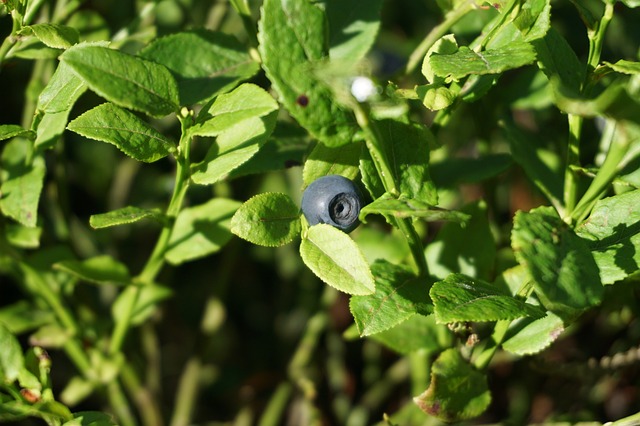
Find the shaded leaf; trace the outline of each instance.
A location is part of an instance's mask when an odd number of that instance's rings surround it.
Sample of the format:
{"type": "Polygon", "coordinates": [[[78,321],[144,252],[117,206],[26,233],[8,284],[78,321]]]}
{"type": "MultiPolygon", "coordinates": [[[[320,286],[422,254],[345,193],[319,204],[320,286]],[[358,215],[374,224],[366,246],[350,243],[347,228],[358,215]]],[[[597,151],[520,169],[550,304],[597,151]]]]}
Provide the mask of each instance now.
{"type": "Polygon", "coordinates": [[[21,32],[32,32],[34,36],[47,46],[53,48],[62,49],[66,49],[79,42],[79,34],[76,29],[68,26],[58,24],[44,23],[25,26],[21,32]]]}
{"type": "Polygon", "coordinates": [[[53,75],[38,97],[37,109],[46,113],[56,113],[70,110],[77,100],[85,91],[86,87],[81,78],[77,76],[70,66],[64,62],[60,62],[53,75]]]}
{"type": "Polygon", "coordinates": [[[231,239],[232,235],[229,229],[231,218],[241,204],[237,201],[220,198],[215,198],[199,206],[185,208],[178,214],[170,236],[165,257],[171,264],[178,264],[215,253],[231,239]]]}
{"type": "Polygon", "coordinates": [[[420,350],[425,350],[429,352],[433,352],[443,348],[450,347],[453,341],[452,334],[446,327],[436,324],[434,315],[426,316],[419,314],[410,317],[392,328],[373,335],[368,337],[383,344],[398,353],[405,354],[420,350]]]}
{"type": "Polygon", "coordinates": [[[383,1],[379,0],[327,0],[324,4],[328,22],[329,40],[329,54],[332,60],[339,59],[354,64],[363,59],[374,43],[380,26],[380,13],[383,1]]]}
{"type": "Polygon", "coordinates": [[[0,351],[0,382],[10,384],[14,382],[18,377],[21,371],[24,367],[24,358],[21,347],[15,336],[2,324],[0,324],[0,348],[3,348],[0,351]]]}
{"type": "Polygon", "coordinates": [[[153,284],[144,284],[139,287],[132,285],[126,287],[120,294],[111,307],[112,316],[116,322],[123,320],[125,313],[128,312],[127,307],[135,297],[133,312],[130,321],[132,325],[138,325],[142,323],[154,313],[158,303],[170,297],[174,293],[170,288],[153,284]]]}
{"type": "Polygon", "coordinates": [[[460,212],[448,210],[436,207],[421,201],[404,197],[396,198],[389,194],[385,194],[363,208],[360,213],[360,219],[364,222],[367,215],[372,214],[380,214],[388,217],[392,216],[398,218],[414,217],[429,221],[447,221],[464,222],[470,219],[468,215],[460,212]]]}
{"type": "Polygon", "coordinates": [[[73,260],[67,260],[58,262],[53,265],[53,268],[59,270],[66,272],[82,280],[97,284],[107,284],[124,285],[128,284],[131,280],[128,269],[124,264],[107,255],[101,255],[81,261],[73,260]]]}
{"type": "Polygon", "coordinates": [[[159,209],[144,209],[132,206],[128,206],[115,210],[109,212],[90,216],[89,223],[92,228],[98,229],[125,224],[133,223],[143,219],[148,218],[159,220],[163,220],[164,216],[159,209]]]}
{"type": "Polygon", "coordinates": [[[362,145],[361,143],[354,143],[348,144],[338,147],[328,147],[322,143],[318,143],[311,152],[304,163],[303,176],[303,182],[305,187],[320,177],[328,175],[341,175],[353,181],[359,174],[359,162],[362,145]]]}
{"type": "Polygon", "coordinates": [[[561,318],[551,312],[547,312],[547,315],[541,318],[530,318],[524,319],[514,324],[510,329],[502,345],[505,350],[520,356],[535,354],[543,350],[554,342],[565,330],[564,324],[561,318]]]}
{"type": "Polygon", "coordinates": [[[32,140],[34,136],[32,131],[25,129],[18,125],[4,124],[6,125],[0,125],[0,140],[4,140],[9,139],[16,137],[26,137],[32,140]]]}

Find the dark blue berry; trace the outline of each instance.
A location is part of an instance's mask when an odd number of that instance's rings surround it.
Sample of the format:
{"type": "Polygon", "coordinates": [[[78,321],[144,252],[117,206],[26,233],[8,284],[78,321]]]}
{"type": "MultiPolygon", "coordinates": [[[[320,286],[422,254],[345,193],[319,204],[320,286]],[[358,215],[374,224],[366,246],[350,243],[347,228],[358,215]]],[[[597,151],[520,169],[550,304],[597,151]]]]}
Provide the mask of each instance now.
{"type": "Polygon", "coordinates": [[[340,175],[329,175],[320,178],[311,183],[305,190],[302,197],[302,211],[310,226],[322,223],[331,225],[347,233],[353,231],[359,224],[358,218],[362,204],[361,190],[350,180],[340,175]]]}

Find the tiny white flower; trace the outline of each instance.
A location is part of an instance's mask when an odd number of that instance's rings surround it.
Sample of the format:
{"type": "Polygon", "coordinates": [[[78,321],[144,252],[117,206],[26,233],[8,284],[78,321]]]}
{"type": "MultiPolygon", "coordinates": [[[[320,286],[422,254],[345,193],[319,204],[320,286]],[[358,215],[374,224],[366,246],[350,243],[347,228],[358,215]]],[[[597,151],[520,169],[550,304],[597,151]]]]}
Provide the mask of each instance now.
{"type": "Polygon", "coordinates": [[[355,99],[359,102],[365,102],[371,97],[377,94],[378,92],[377,88],[374,83],[371,79],[367,77],[360,76],[353,79],[351,85],[351,93],[355,99]]]}

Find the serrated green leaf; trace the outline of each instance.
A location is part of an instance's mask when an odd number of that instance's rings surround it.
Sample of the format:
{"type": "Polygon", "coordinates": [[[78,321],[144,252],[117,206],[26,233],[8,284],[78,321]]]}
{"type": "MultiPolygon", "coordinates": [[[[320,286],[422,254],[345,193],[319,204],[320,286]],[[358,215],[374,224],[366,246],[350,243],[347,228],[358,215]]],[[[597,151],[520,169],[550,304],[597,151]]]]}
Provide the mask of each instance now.
{"type": "Polygon", "coordinates": [[[267,141],[276,124],[276,112],[264,117],[254,117],[240,122],[219,135],[207,153],[203,161],[192,165],[191,179],[197,184],[206,185],[212,184],[224,179],[235,169],[246,162],[254,156],[267,141]]]}
{"type": "Polygon", "coordinates": [[[544,311],[510,295],[497,286],[462,274],[450,274],[445,280],[436,282],[429,292],[434,304],[437,323],[474,322],[509,320],[524,317],[540,317],[544,315],[544,311]]]}
{"type": "Polygon", "coordinates": [[[190,105],[200,103],[228,90],[236,85],[239,81],[249,78],[259,70],[259,65],[248,53],[246,47],[233,36],[220,32],[199,29],[172,34],[155,40],[141,51],[140,56],[166,66],[175,76],[180,94],[180,105],[190,105]]]}
{"type": "Polygon", "coordinates": [[[199,206],[184,208],[178,215],[174,224],[165,254],[165,258],[174,265],[209,255],[218,251],[231,239],[232,235],[229,229],[231,218],[242,203],[229,199],[215,198],[199,206]]]}
{"type": "Polygon", "coordinates": [[[231,232],[240,237],[255,244],[272,247],[287,244],[301,233],[300,209],[286,194],[278,193],[265,193],[256,195],[243,204],[234,215],[231,221],[231,232]]]}
{"type": "Polygon", "coordinates": [[[359,172],[359,161],[362,148],[362,143],[356,142],[333,148],[320,143],[317,144],[309,155],[304,163],[303,176],[303,183],[305,187],[320,177],[328,175],[340,175],[352,180],[358,176],[359,172]]]}
{"type": "Polygon", "coordinates": [[[0,353],[0,382],[10,384],[16,380],[24,366],[25,361],[21,347],[15,336],[2,324],[0,324],[0,353]]]}
{"type": "Polygon", "coordinates": [[[430,266],[430,272],[433,276],[444,279],[451,273],[461,273],[471,276],[488,280],[494,269],[496,253],[496,245],[491,231],[487,213],[487,208],[485,203],[481,201],[464,206],[458,214],[471,218],[463,224],[453,223],[445,223],[438,232],[435,238],[425,249],[425,255],[430,266]]]}
{"type": "Polygon", "coordinates": [[[259,117],[263,117],[267,116],[272,112],[278,110],[278,105],[274,98],[263,89],[256,85],[247,83],[240,86],[231,92],[217,97],[213,103],[199,114],[195,124],[189,129],[189,133],[194,136],[217,136],[245,121],[259,117]]]}
{"type": "Polygon", "coordinates": [[[16,137],[26,137],[32,140],[34,136],[33,131],[25,129],[18,125],[5,124],[7,125],[0,125],[0,140],[4,140],[9,139],[16,137]]]}
{"type": "Polygon", "coordinates": [[[601,301],[603,290],[597,265],[585,241],[576,235],[551,207],[541,207],[528,212],[518,212],[514,219],[514,227],[512,233],[512,246],[518,262],[526,268],[535,282],[535,291],[547,309],[559,315],[566,314],[572,316],[587,308],[597,305],[601,301]]]}
{"type": "Polygon", "coordinates": [[[510,44],[492,49],[488,49],[481,52],[476,52],[465,46],[461,46],[457,52],[450,54],[443,54],[435,53],[431,55],[429,61],[432,69],[435,75],[445,78],[451,78],[458,80],[468,75],[499,74],[507,70],[516,68],[533,63],[536,58],[536,53],[532,45],[528,43],[520,42],[510,44]]]}
{"type": "Polygon", "coordinates": [[[137,325],[142,323],[154,313],[158,303],[170,297],[174,293],[170,288],[153,284],[145,284],[138,288],[132,285],[126,287],[114,302],[111,308],[112,316],[116,322],[122,321],[125,315],[128,311],[132,298],[135,298],[133,312],[130,321],[132,325],[137,325]]]}
{"type": "Polygon", "coordinates": [[[66,49],[79,42],[79,34],[76,29],[68,26],[58,24],[44,23],[40,23],[24,27],[23,31],[29,31],[33,32],[34,36],[49,47],[59,49],[66,49]]]}
{"type": "Polygon", "coordinates": [[[60,62],[53,75],[38,97],[37,110],[47,113],[57,113],[70,110],[77,100],[85,91],[86,87],[81,78],[77,76],[70,66],[64,62],[60,62]]]}
{"type": "Polygon", "coordinates": [[[432,365],[431,372],[431,382],[429,388],[419,396],[414,398],[414,402],[426,413],[446,422],[452,422],[470,419],[479,415],[487,409],[491,401],[491,395],[488,388],[486,376],[472,367],[469,363],[462,358],[457,349],[453,348],[443,351],[432,365]]]}
{"type": "Polygon", "coordinates": [[[364,222],[367,215],[372,214],[380,214],[389,217],[403,218],[412,217],[419,218],[428,221],[447,221],[464,222],[469,219],[468,215],[460,212],[448,210],[436,207],[421,201],[404,197],[396,198],[389,194],[385,194],[363,208],[360,213],[360,220],[364,222]]]}
{"type": "Polygon", "coordinates": [[[588,219],[581,224],[576,230],[577,235],[586,240],[588,245],[592,252],[600,273],[600,277],[603,284],[611,284],[616,281],[621,280],[634,273],[640,269],[640,212],[640,190],[636,190],[603,199],[597,202],[588,219]]]}
{"type": "Polygon", "coordinates": [[[541,318],[527,318],[517,322],[509,331],[502,346],[507,351],[520,356],[536,354],[543,350],[554,342],[565,330],[563,322],[561,318],[551,312],[547,312],[547,315],[541,318]]]}
{"type": "Polygon", "coordinates": [[[110,103],[104,103],[84,113],[69,123],[68,129],[85,137],[112,144],[129,156],[139,161],[152,162],[159,160],[175,150],[174,143],[131,112],[118,107],[110,103]]]}
{"type": "Polygon", "coordinates": [[[308,1],[266,0],[263,5],[259,28],[259,49],[262,60],[262,65],[275,90],[279,93],[281,101],[292,116],[317,139],[329,146],[340,146],[352,141],[357,128],[354,115],[335,101],[332,90],[316,76],[314,70],[327,53],[325,41],[325,16],[322,10],[314,4],[308,1]]]}
{"type": "Polygon", "coordinates": [[[623,60],[619,60],[618,62],[612,63],[605,61],[604,64],[613,70],[619,73],[627,74],[632,75],[640,74],[640,62],[634,61],[623,60]]]}
{"type": "Polygon", "coordinates": [[[73,260],[60,261],[54,264],[53,268],[70,274],[82,280],[97,284],[105,284],[124,285],[128,284],[131,280],[128,269],[124,264],[107,255],[101,255],[81,261],[73,260]]]}
{"type": "Polygon", "coordinates": [[[164,215],[157,209],[144,209],[132,206],[128,206],[126,207],[101,214],[92,215],[89,220],[90,226],[95,229],[99,229],[114,226],[133,223],[143,219],[148,218],[159,220],[164,220],[164,215]]]}
{"type": "Polygon", "coordinates": [[[332,60],[340,59],[351,64],[356,64],[365,57],[375,41],[380,25],[380,13],[383,1],[379,0],[329,0],[324,3],[328,22],[329,42],[329,54],[332,60]]]}
{"type": "Polygon", "coordinates": [[[157,63],[98,45],[82,43],[70,48],[61,55],[60,60],[69,65],[91,90],[108,100],[120,106],[133,109],[155,117],[162,117],[177,111],[179,107],[178,89],[174,78],[166,67],[157,63]]]}
{"type": "Polygon", "coordinates": [[[11,217],[23,225],[29,227],[35,227],[37,223],[37,211],[45,173],[45,161],[40,155],[35,156],[29,165],[27,158],[32,150],[31,143],[27,140],[16,138],[6,144],[0,159],[0,179],[2,183],[0,187],[0,208],[4,215],[11,217]]]}
{"type": "Polygon", "coordinates": [[[347,234],[327,224],[319,224],[309,228],[300,245],[300,253],[303,261],[321,280],[333,287],[348,294],[357,295],[364,295],[373,294],[375,290],[375,283],[370,268],[356,244],[347,234]]]}
{"type": "Polygon", "coordinates": [[[419,314],[410,317],[404,321],[392,328],[373,335],[368,337],[383,344],[394,351],[401,354],[408,354],[420,350],[434,352],[443,348],[450,347],[452,343],[452,333],[444,326],[436,324],[434,315],[426,316],[419,314]]]}
{"type": "Polygon", "coordinates": [[[371,272],[374,277],[376,290],[374,294],[362,296],[352,296],[350,300],[350,310],[355,320],[360,336],[367,336],[387,330],[401,323],[417,313],[428,314],[433,310],[428,295],[428,283],[423,279],[418,279],[413,272],[406,268],[382,260],[374,263],[371,267],[371,272]]]}
{"type": "Polygon", "coordinates": [[[429,83],[434,84],[443,83],[444,79],[436,75],[430,62],[432,54],[437,54],[448,55],[453,54],[458,51],[459,48],[456,40],[454,34],[449,34],[442,37],[434,43],[432,47],[428,50],[423,61],[421,71],[429,83]]]}

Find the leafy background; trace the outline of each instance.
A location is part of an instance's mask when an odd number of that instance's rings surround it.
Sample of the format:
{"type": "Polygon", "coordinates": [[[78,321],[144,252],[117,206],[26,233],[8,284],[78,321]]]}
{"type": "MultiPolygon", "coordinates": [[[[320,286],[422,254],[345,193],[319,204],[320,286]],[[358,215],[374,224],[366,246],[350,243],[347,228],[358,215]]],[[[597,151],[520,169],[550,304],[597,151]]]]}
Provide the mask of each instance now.
{"type": "MultiPolygon", "coordinates": [[[[421,306],[407,306],[406,341],[399,340],[398,334],[377,333],[372,340],[354,337],[348,296],[331,292],[302,263],[295,244],[274,248],[259,247],[233,237],[219,254],[163,269],[157,282],[171,283],[171,294],[157,295],[167,299],[125,344],[134,351],[129,363],[147,374],[149,386],[167,420],[187,397],[180,397],[181,381],[189,374],[198,374],[201,392],[191,400],[194,422],[216,421],[249,424],[257,421],[275,395],[289,395],[298,386],[286,415],[293,424],[305,416],[317,416],[328,424],[369,424],[379,421],[385,413],[398,413],[399,424],[437,424],[409,401],[429,386],[429,366],[434,353],[451,344],[454,334],[418,315],[421,306]]],[[[469,213],[474,219],[463,230],[456,224],[428,224],[429,235],[435,235],[426,253],[434,275],[442,279],[453,271],[492,281],[496,272],[514,264],[509,241],[514,215],[545,203],[543,194],[507,154],[511,143],[497,124],[508,114],[527,132],[540,151],[563,154],[567,130],[567,116],[558,113],[547,85],[533,77],[534,67],[527,67],[502,74],[500,82],[476,102],[460,104],[438,132],[438,143],[445,147],[432,152],[431,174],[443,205],[469,213]],[[487,155],[482,162],[472,160],[487,155]]],[[[612,369],[610,356],[632,349],[640,339],[638,280],[633,278],[621,286],[606,287],[603,306],[589,312],[545,352],[535,357],[515,358],[505,352],[497,355],[487,377],[492,396],[490,408],[474,423],[613,420],[635,413],[640,404],[638,363],[612,369]]],[[[167,157],[150,164],[137,163],[113,147],[66,131],[64,141],[45,156],[47,175],[41,206],[46,231],[41,237],[41,250],[27,253],[33,263],[76,257],[82,259],[105,254],[124,261],[130,271],[142,270],[157,236],[158,224],[148,220],[117,228],[91,229],[90,216],[129,205],[151,209],[163,207],[171,193],[175,167],[167,157]]],[[[93,1],[81,4],[82,19],[91,23],[81,37],[93,40],[114,40],[124,52],[135,53],[157,37],[204,26],[234,35],[243,46],[255,44],[239,16],[227,2],[167,1],[152,3],[93,1]]],[[[441,22],[446,1],[353,1],[348,3],[356,10],[368,10],[371,26],[380,18],[380,30],[369,57],[378,82],[393,79],[402,88],[426,83],[418,73],[403,75],[407,58],[429,30],[441,22]]],[[[286,118],[276,126],[273,137],[279,170],[218,180],[211,186],[190,186],[189,206],[201,206],[214,196],[244,201],[261,192],[282,192],[299,203],[302,186],[310,181],[299,166],[311,150],[312,139],[286,118]]],[[[11,59],[1,70],[2,124],[20,123],[46,83],[29,76],[53,74],[54,62],[11,59]]],[[[603,45],[603,60],[637,59],[640,41],[639,12],[619,4],[603,45]]],[[[353,235],[368,260],[380,257],[397,264],[410,251],[405,242],[375,218],[353,235]]],[[[77,286],[73,297],[89,325],[88,335],[102,335],[111,307],[95,301],[113,300],[116,289],[111,286],[77,286]]],[[[588,46],[584,25],[570,1],[553,2],[553,25],[585,62],[588,46]]],[[[489,18],[482,10],[466,17],[453,27],[460,45],[469,44],[489,18]]],[[[75,370],[59,351],[51,350],[53,391],[59,394],[75,370]]],[[[598,151],[599,129],[591,119],[584,124],[582,155],[587,165],[598,151]]],[[[6,307],[24,299],[19,283],[8,274],[1,275],[1,304],[6,307]]],[[[73,119],[104,101],[89,91],[80,97],[69,114],[73,119]]],[[[181,130],[174,120],[159,118],[151,122],[164,135],[179,140],[181,130]]],[[[105,398],[98,392],[81,401],[73,411],[105,409],[105,398]]],[[[414,120],[431,123],[435,116],[417,102],[411,105],[414,120]]],[[[456,331],[456,337],[486,332],[480,323],[456,331]]],[[[332,24],[340,26],[340,7],[327,1],[332,24]]],[[[381,262],[373,267],[384,274],[405,276],[381,262]]],[[[533,336],[556,331],[559,323],[544,324],[533,336]]],[[[263,72],[250,80],[261,88],[270,86],[263,72]]],[[[0,34],[11,32],[11,19],[0,18],[0,34]]],[[[206,158],[205,149],[195,146],[193,158],[206,158]]],[[[251,20],[257,20],[259,4],[251,4],[251,20]]],[[[22,333],[20,343],[39,342],[22,333]]],[[[192,101],[200,94],[195,90],[186,92],[192,101]]],[[[154,50],[142,50],[144,57],[153,58],[154,50]]],[[[599,1],[590,1],[587,6],[600,8],[599,1]]],[[[61,263],[60,270],[76,267],[61,263]]],[[[529,153],[513,153],[525,159],[529,153]]]]}

